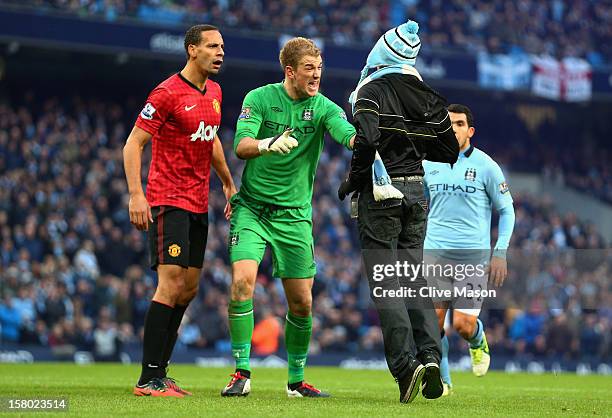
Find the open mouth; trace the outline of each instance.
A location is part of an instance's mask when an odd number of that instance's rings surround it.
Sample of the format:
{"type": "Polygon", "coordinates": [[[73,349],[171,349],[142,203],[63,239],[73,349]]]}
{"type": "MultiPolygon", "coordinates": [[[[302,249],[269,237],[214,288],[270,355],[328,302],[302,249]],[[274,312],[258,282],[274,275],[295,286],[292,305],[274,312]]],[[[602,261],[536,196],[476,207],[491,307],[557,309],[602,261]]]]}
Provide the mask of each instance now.
{"type": "Polygon", "coordinates": [[[213,66],[217,66],[217,67],[222,65],[223,61],[224,60],[216,60],[212,62],[213,66]]]}
{"type": "Polygon", "coordinates": [[[318,89],[319,85],[320,84],[316,81],[312,81],[307,84],[307,85],[309,89],[314,90],[318,89]]]}

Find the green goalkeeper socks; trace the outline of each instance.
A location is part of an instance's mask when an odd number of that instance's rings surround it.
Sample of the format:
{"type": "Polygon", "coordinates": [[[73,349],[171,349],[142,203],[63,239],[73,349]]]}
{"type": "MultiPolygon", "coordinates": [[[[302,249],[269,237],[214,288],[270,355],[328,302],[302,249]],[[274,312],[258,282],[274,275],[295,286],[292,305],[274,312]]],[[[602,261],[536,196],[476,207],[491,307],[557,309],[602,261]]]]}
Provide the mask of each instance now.
{"type": "Polygon", "coordinates": [[[229,318],[229,329],[230,333],[232,354],[236,362],[236,369],[241,369],[250,371],[250,357],[251,341],[254,327],[253,300],[250,299],[245,301],[230,301],[228,310],[229,318]]]}
{"type": "Polygon", "coordinates": [[[300,317],[288,312],[286,317],[285,336],[285,340],[288,356],[288,384],[300,382],[304,380],[304,371],[312,330],[312,316],[300,317]]]}

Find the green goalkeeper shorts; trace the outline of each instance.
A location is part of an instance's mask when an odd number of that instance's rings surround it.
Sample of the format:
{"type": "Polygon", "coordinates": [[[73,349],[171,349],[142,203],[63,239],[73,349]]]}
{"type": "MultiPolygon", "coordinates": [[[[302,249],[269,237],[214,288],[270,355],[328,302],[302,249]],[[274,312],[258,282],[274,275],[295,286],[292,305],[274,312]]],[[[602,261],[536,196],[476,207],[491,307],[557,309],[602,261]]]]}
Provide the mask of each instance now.
{"type": "Polygon", "coordinates": [[[285,208],[273,205],[268,205],[246,200],[238,193],[231,198],[232,211],[228,247],[231,263],[243,260],[254,260],[259,264],[263,258],[266,246],[269,245],[272,253],[274,277],[287,278],[312,278],[316,273],[316,265],[314,259],[314,246],[312,234],[312,210],[311,206],[300,208],[285,208]]]}

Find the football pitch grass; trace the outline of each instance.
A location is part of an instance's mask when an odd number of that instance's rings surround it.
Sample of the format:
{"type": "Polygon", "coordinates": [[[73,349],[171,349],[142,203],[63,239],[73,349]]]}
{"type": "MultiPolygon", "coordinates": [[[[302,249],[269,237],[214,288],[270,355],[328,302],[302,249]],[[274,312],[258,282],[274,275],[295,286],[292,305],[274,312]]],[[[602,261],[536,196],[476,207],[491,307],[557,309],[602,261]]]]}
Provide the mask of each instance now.
{"type": "MultiPolygon", "coordinates": [[[[185,389],[193,392],[194,396],[181,399],[138,397],[132,396],[131,391],[139,372],[139,366],[126,366],[117,364],[80,366],[72,364],[41,363],[26,365],[0,364],[0,398],[69,398],[69,415],[114,417],[125,416],[162,416],[185,417],[195,416],[260,417],[391,417],[404,416],[427,417],[491,417],[542,416],[563,417],[612,416],[612,378],[608,376],[563,374],[511,374],[491,372],[482,378],[477,378],[467,372],[453,374],[454,394],[437,400],[425,400],[420,394],[412,404],[400,404],[398,388],[388,372],[380,370],[351,370],[327,367],[308,367],[306,373],[307,381],[333,394],[331,399],[288,399],[285,392],[286,369],[253,369],[252,392],[247,398],[221,398],[220,391],[229,380],[232,370],[225,368],[204,368],[191,365],[172,365],[171,373],[185,389]]],[[[21,415],[48,416],[56,417],[65,413],[44,414],[37,412],[21,415]]],[[[19,416],[19,413],[0,413],[4,416],[19,416]]]]}

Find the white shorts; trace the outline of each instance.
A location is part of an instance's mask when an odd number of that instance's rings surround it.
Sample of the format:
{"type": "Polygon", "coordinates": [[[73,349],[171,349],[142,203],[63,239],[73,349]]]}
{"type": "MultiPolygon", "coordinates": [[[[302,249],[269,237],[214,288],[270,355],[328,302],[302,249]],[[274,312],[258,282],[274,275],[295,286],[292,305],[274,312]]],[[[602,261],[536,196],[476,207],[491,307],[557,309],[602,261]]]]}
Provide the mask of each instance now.
{"type": "Polygon", "coordinates": [[[449,258],[440,250],[425,250],[423,258],[425,270],[424,277],[429,287],[436,289],[435,294],[432,298],[434,302],[450,302],[449,308],[465,314],[478,317],[485,299],[478,294],[487,291],[488,275],[486,271],[489,263],[488,255],[478,254],[469,256],[463,259],[449,258]]]}
{"type": "Polygon", "coordinates": [[[478,317],[481,311],[481,308],[474,309],[470,309],[464,308],[466,309],[458,308],[457,308],[453,310],[459,312],[460,312],[466,315],[475,316],[473,317],[478,317]]]}

